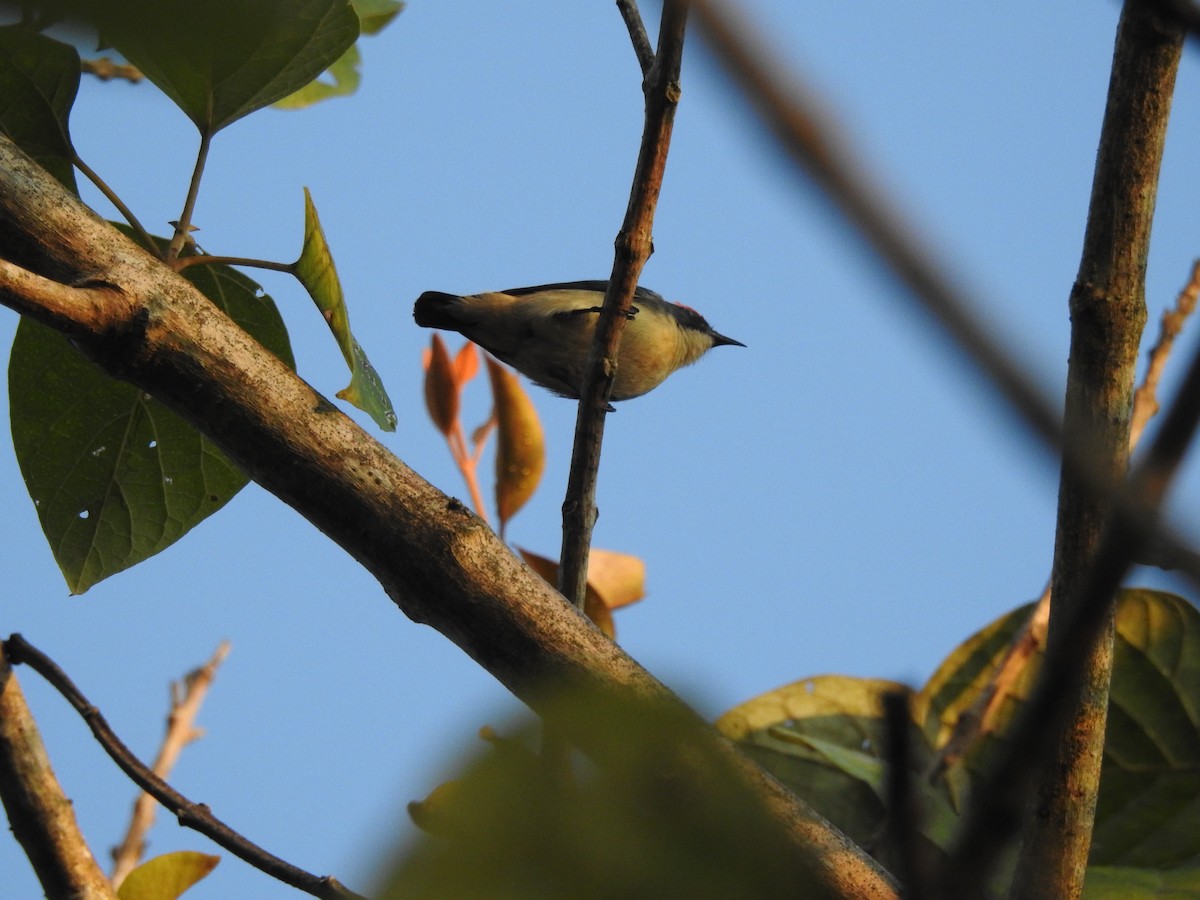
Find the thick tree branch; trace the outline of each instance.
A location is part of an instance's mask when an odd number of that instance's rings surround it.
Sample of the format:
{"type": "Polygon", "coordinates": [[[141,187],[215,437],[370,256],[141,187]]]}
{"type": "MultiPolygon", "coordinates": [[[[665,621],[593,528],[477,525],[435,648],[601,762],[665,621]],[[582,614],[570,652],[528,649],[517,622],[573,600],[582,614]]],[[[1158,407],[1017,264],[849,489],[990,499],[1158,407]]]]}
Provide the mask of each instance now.
{"type": "MultiPolygon", "coordinates": [[[[81,302],[42,317],[61,329],[75,329],[76,344],[111,373],[143,388],[193,422],[259,483],[303,515],[368,569],[410,619],[435,626],[535,710],[546,709],[543,687],[580,690],[601,702],[640,700],[685,722],[674,745],[661,747],[665,777],[689,778],[691,747],[699,741],[724,755],[763,801],[778,824],[782,850],[813,897],[895,897],[893,883],[861,850],[724,742],[670,692],[562,600],[562,596],[518,560],[474,514],[424,481],[220,312],[180,276],[152,258],[86,208],[4,138],[0,137],[0,257],[63,284],[104,283],[81,302]],[[105,331],[88,332],[100,304],[105,331]]],[[[601,762],[619,754],[623,735],[565,725],[564,733],[601,762]]],[[[0,303],[25,302],[0,285],[0,303]]]]}
{"type": "Polygon", "coordinates": [[[13,833],[29,859],[47,897],[68,897],[83,900],[113,900],[115,893],[79,831],[70,800],[66,797],[53,772],[35,723],[0,643],[0,795],[13,833]]]}

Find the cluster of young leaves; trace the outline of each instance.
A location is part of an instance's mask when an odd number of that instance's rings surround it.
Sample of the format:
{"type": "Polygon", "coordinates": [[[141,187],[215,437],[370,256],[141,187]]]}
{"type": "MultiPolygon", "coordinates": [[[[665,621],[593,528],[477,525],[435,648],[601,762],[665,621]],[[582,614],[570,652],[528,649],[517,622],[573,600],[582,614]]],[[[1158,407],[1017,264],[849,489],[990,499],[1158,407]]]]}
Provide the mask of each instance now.
{"type": "MultiPolygon", "coordinates": [[[[452,358],[440,336],[435,333],[423,355],[425,401],[432,422],[444,437],[451,455],[464,479],[478,515],[487,519],[478,477],[478,465],[493,429],[496,433],[494,502],[502,538],[509,522],[537,491],[545,466],[545,437],[535,406],[515,374],[489,356],[485,357],[492,395],[492,410],[487,419],[471,432],[469,442],[460,418],[463,391],[479,370],[479,351],[473,343],[465,342],[452,358]]],[[[644,592],[644,563],[637,557],[593,548],[590,555],[585,613],[610,637],[616,636],[612,611],[641,599],[644,592]]],[[[556,583],[558,565],[554,561],[525,550],[519,551],[527,564],[552,585],[556,583]]]]}
{"type": "MultiPolygon", "coordinates": [[[[202,5],[173,0],[61,0],[24,4],[23,24],[0,27],[0,129],[76,194],[75,168],[85,172],[128,219],[128,234],[177,271],[276,355],[293,366],[287,331],[272,299],[254,282],[219,258],[205,256],[190,240],[191,216],[210,139],[234,121],[273,103],[295,108],[352,91],[358,80],[357,38],[383,28],[403,7],[397,0],[207,0],[202,5]],[[75,153],[67,123],[80,83],[81,61],[76,48],[37,31],[62,20],[82,25],[135,66],[194,122],[201,136],[201,154],[173,237],[155,238],[75,153]]],[[[17,331],[9,368],[12,427],[18,460],[45,534],[71,591],[76,593],[161,551],[227,502],[248,480],[208,439],[149,396],[108,377],[59,336],[24,320],[17,331]]],[[[350,369],[352,382],[337,395],[367,412],[385,431],[395,429],[393,406],[350,327],[344,296],[312,199],[306,189],[304,250],[293,264],[260,263],[293,274],[311,296],[334,335],[350,369]]]]}

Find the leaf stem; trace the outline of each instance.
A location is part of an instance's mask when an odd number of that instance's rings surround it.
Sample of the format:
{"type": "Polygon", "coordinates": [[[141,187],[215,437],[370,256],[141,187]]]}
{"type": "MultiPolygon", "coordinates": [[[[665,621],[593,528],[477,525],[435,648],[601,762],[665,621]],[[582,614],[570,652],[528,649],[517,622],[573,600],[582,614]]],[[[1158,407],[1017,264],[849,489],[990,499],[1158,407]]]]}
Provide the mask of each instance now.
{"type": "Polygon", "coordinates": [[[118,211],[138,236],[145,249],[161,259],[162,253],[156,243],[134,214],[114,191],[77,153],[72,150],[72,164],[89,179],[92,183],[118,211]]]}
{"type": "Polygon", "coordinates": [[[211,142],[212,131],[202,130],[200,144],[195,165],[184,206],[176,226],[175,233],[167,251],[166,258],[169,262],[176,260],[184,247],[188,236],[201,181],[211,142]]]}
{"type": "Polygon", "coordinates": [[[273,270],[291,274],[295,273],[296,263],[283,263],[275,261],[252,258],[201,254],[177,259],[174,264],[174,268],[178,271],[196,265],[224,265],[249,267],[273,270]]]}

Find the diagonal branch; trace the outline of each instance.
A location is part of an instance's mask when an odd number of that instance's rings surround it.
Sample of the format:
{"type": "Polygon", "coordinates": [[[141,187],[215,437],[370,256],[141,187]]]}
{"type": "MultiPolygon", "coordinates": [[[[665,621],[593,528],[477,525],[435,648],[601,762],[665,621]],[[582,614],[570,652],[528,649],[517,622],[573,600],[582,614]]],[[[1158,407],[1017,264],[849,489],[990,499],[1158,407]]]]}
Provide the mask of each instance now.
{"type": "MultiPolygon", "coordinates": [[[[847,898],[895,898],[893,882],[859,848],[726,743],[676,697],[563,600],[561,595],[518,560],[475,515],[416,475],[384,447],[227,318],[183,278],[156,261],[93,214],[5,138],[0,135],[0,257],[64,285],[91,280],[99,285],[76,303],[61,302],[41,318],[60,330],[73,331],[76,346],[108,371],[153,394],[199,428],[263,487],[290,505],[361,563],[411,619],[437,628],[537,712],[548,708],[542,686],[548,684],[613,702],[634,700],[680,721],[676,741],[660,747],[664,778],[692,778],[694,746],[701,744],[724,756],[760,799],[776,823],[797,877],[823,895],[847,898]],[[96,317],[110,324],[102,333],[88,330],[96,317]]],[[[622,735],[579,729],[568,723],[564,735],[602,764],[622,755],[622,735]]],[[[0,269],[0,304],[32,306],[35,297],[14,294],[0,269]]]]}
{"type": "Polygon", "coordinates": [[[290,864],[259,847],[212,815],[207,806],[190,801],[172,788],[139,760],[116,735],[98,709],[90,703],[57,665],[17,633],[1,644],[12,664],[27,664],[62,694],[84,719],[105,751],[136,784],[176,815],[180,824],[198,831],[240,858],[269,875],[291,886],[324,900],[365,900],[330,876],[318,877],[290,864]]]}
{"type": "MultiPolygon", "coordinates": [[[[964,293],[950,283],[930,253],[913,238],[913,229],[884,201],[884,195],[853,162],[853,154],[825,123],[816,103],[800,86],[788,80],[744,24],[711,0],[693,0],[693,6],[713,47],[798,167],[815,180],[858,230],[861,236],[887,263],[921,309],[928,312],[990,378],[1027,425],[1049,446],[1060,447],[1076,482],[1104,502],[1111,519],[1108,535],[1095,553],[1096,567],[1089,573],[1062,633],[1073,635],[1062,646],[1093,646],[1108,613],[1112,595],[1134,552],[1158,526],[1157,506],[1165,484],[1141,478],[1113,497],[1113,460],[1109,446],[1094,447],[1076,426],[1064,435],[1050,406],[1033,383],[970,310],[964,293]]],[[[971,886],[978,887],[1004,837],[1016,831],[1011,812],[1027,794],[1037,750],[1045,751],[1049,727],[1077,695],[1082,679],[1081,654],[1049,653],[1043,669],[1041,706],[1019,724],[1022,751],[1013,750],[987,792],[995,806],[975,802],[954,859],[955,877],[946,897],[965,897],[971,886]]],[[[1179,28],[1158,18],[1153,3],[1133,1],[1126,7],[1155,21],[1146,42],[1160,59],[1178,54],[1179,28]]],[[[1140,173],[1142,192],[1129,191],[1136,198],[1133,211],[1110,207],[1097,221],[1119,222],[1126,214],[1138,221],[1121,223],[1121,227],[1141,228],[1144,211],[1137,204],[1153,205],[1153,184],[1140,173]]],[[[1137,244],[1126,244],[1115,251],[1122,259],[1137,258],[1137,244]]],[[[1181,547],[1180,541],[1159,531],[1171,551],[1181,547]]],[[[1115,352],[1128,353],[1129,332],[1124,333],[1115,352]]],[[[1102,414],[1111,414],[1119,403],[1104,402],[1102,414]]],[[[1090,313],[1086,302],[1074,307],[1077,316],[1090,313]]],[[[1082,275],[1080,287],[1085,294],[1094,287],[1082,275]]],[[[1113,141],[1114,159],[1120,160],[1120,141],[1113,141]]],[[[1147,121],[1158,122],[1157,110],[1148,110],[1147,121]]],[[[1185,553],[1173,556],[1182,563],[1195,559],[1185,553]]],[[[1153,158],[1156,148],[1148,146],[1145,158],[1153,158]]],[[[1195,580],[1200,573],[1192,566],[1188,572],[1195,580]]],[[[1161,103],[1159,93],[1149,105],[1161,103]]]]}

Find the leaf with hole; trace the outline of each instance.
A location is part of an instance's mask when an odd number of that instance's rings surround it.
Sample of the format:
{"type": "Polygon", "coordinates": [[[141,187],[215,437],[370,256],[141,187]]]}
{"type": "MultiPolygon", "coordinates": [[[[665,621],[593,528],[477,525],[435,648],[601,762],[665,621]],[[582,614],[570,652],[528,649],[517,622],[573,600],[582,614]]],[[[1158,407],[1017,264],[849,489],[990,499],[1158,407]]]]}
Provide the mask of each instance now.
{"type": "MultiPolygon", "coordinates": [[[[99,581],[160,552],[222,506],[247,483],[247,478],[216,446],[182,418],[133,385],[111,378],[60,334],[29,319],[20,320],[9,363],[10,415],[15,453],[44,532],[72,593],[82,593],[99,581]]],[[[184,275],[250,333],[286,362],[292,363],[286,332],[273,302],[250,280],[231,268],[192,266],[184,275]]]]}

